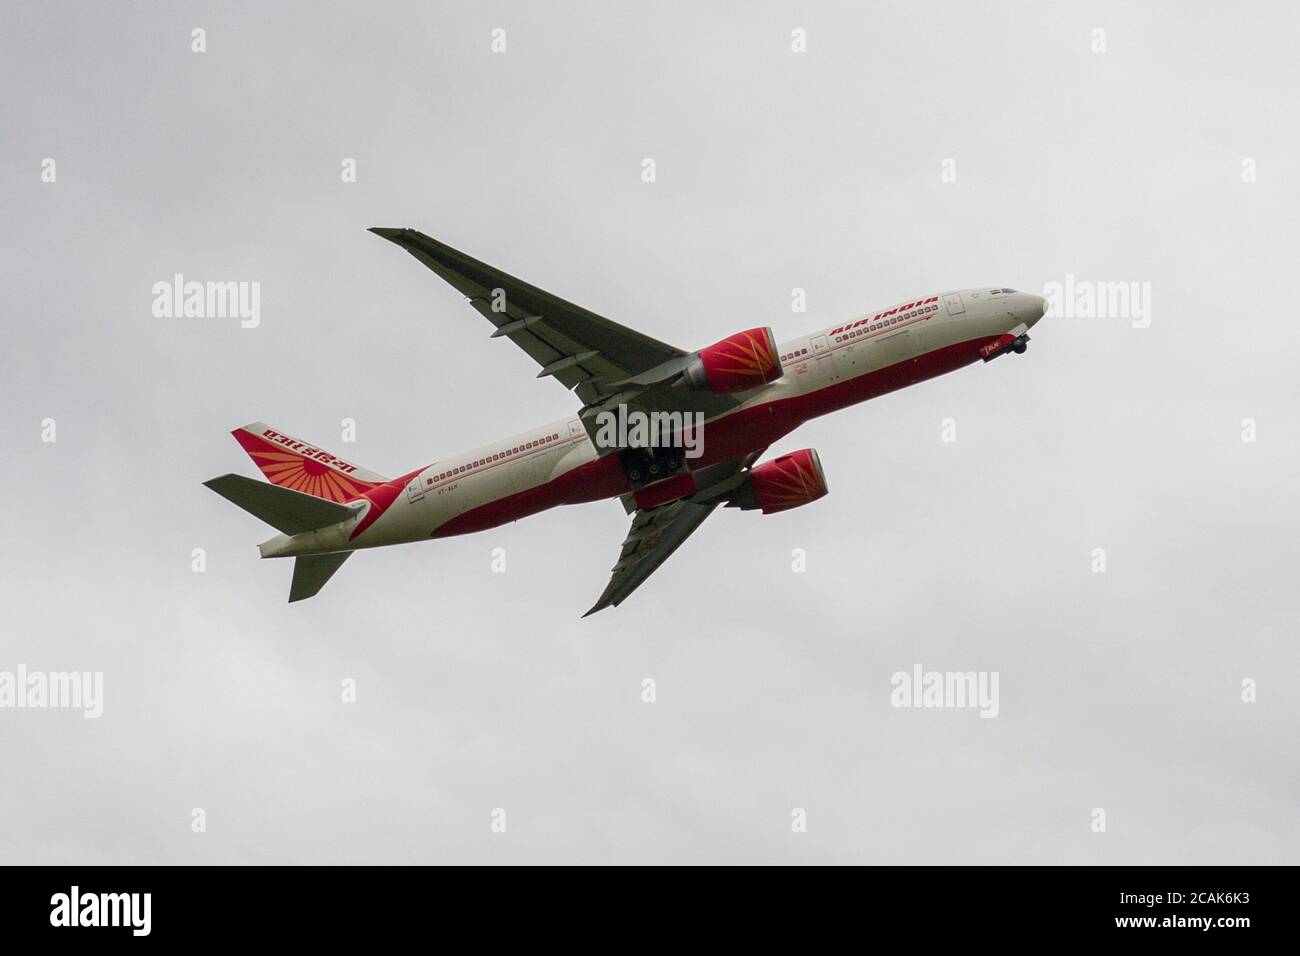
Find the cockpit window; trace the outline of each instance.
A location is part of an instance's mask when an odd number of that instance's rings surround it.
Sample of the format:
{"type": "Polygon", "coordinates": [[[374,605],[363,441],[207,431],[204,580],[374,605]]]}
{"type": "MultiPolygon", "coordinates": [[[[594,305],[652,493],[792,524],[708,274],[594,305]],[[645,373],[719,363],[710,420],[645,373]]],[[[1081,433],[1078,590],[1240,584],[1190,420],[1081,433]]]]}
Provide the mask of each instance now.
{"type": "Polygon", "coordinates": [[[999,290],[1004,293],[1015,293],[1016,290],[1007,288],[1002,288],[1004,289],[999,290]]]}

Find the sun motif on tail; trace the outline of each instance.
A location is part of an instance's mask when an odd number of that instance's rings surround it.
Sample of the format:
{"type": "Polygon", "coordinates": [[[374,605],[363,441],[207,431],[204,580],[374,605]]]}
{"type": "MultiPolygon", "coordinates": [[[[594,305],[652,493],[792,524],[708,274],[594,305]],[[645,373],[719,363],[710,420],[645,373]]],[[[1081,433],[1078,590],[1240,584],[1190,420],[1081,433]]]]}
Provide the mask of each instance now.
{"type": "Polygon", "coordinates": [[[248,426],[232,433],[265,477],[275,485],[337,503],[355,500],[383,483],[362,478],[356,474],[360,469],[324,451],[269,429],[258,435],[248,426]]]}

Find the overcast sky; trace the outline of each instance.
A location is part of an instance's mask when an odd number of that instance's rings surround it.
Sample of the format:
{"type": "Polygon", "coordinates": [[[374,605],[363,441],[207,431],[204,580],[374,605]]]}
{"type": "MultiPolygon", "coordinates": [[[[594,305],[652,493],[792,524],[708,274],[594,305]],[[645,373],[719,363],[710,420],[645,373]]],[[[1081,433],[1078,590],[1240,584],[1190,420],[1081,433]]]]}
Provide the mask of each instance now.
{"type": "Polygon", "coordinates": [[[1292,289],[1300,214],[1300,138],[1294,118],[1300,15],[1293,4],[751,3],[104,4],[5,5],[0,36],[0,282],[4,290],[2,445],[12,478],[0,566],[0,669],[103,671],[105,713],[0,709],[0,861],[11,863],[405,862],[1296,863],[1300,858],[1296,732],[1300,717],[1297,323],[1292,289]],[[557,510],[488,533],[355,555],[315,600],[287,605],[291,563],[256,558],[269,529],[200,485],[215,474],[257,474],[228,431],[258,419],[389,476],[576,411],[576,402],[430,272],[366,227],[410,225],[605,316],[688,350],[760,324],[783,340],[914,296],[985,283],[1036,291],[1065,279],[1151,283],[1151,321],[1054,317],[1038,324],[1028,353],[976,366],[809,424],[771,449],[818,448],[832,491],[823,501],[779,516],[720,511],[624,606],[579,620],[604,587],[629,521],[616,501],[557,510]],[[261,283],[261,323],[153,316],[151,286],[174,276],[261,283]],[[999,673],[1000,714],[891,707],[891,674],[923,668],[999,673]],[[807,313],[791,312],[793,288],[807,290],[807,313]]]}

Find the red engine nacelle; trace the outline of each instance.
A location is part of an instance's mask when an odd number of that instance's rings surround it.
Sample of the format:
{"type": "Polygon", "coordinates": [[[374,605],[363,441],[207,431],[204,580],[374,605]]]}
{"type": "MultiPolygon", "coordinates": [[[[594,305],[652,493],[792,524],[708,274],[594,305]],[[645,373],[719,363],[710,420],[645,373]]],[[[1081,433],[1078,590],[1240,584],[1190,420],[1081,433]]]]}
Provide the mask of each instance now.
{"type": "Polygon", "coordinates": [[[759,508],[766,514],[788,510],[814,501],[828,494],[828,485],[817,452],[813,449],[801,449],[751,468],[747,483],[736,496],[736,504],[744,510],[759,508]]]}
{"type": "Polygon", "coordinates": [[[764,327],[739,332],[697,352],[693,360],[686,370],[686,378],[691,387],[722,394],[752,389],[780,378],[783,373],[774,336],[770,328],[764,327]]]}

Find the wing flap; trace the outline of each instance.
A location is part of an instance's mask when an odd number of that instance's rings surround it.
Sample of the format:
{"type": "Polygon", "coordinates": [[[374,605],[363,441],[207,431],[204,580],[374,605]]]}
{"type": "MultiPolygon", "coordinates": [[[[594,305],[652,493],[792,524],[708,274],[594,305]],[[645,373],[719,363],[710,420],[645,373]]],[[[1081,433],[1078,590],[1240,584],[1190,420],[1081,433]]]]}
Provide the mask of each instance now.
{"type": "MultiPolygon", "coordinates": [[[[636,511],[616,563],[611,570],[611,580],[597,602],[583,617],[588,616],[604,608],[620,604],[661,566],[719,505],[727,501],[745,478],[746,470],[767,448],[763,448],[741,458],[715,464],[694,473],[697,491],[694,495],[648,509],[636,511]]],[[[632,510],[628,499],[624,499],[625,506],[632,510]]]]}
{"type": "Polygon", "coordinates": [[[719,500],[703,503],[683,499],[651,510],[637,512],[617,563],[612,570],[611,580],[597,602],[583,617],[588,616],[606,607],[619,605],[670,557],[719,504],[719,500]]]}

